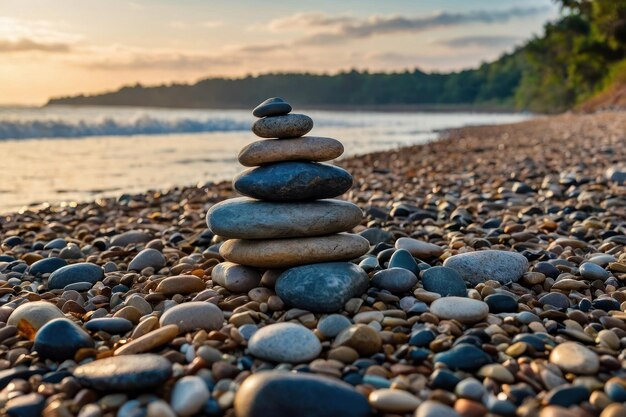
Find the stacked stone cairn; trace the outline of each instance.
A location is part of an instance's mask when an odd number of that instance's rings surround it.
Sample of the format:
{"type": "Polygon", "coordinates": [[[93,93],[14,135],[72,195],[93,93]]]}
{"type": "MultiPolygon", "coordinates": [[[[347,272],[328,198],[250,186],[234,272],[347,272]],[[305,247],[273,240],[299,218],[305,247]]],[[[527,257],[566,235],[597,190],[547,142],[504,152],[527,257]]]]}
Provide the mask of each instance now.
{"type": "Polygon", "coordinates": [[[333,312],[341,310],[346,301],[365,292],[368,284],[368,276],[361,268],[349,261],[364,255],[369,249],[369,242],[363,237],[345,232],[352,229],[361,222],[363,214],[359,207],[349,202],[333,199],[351,188],[354,179],[348,172],[338,167],[320,162],[334,160],[343,153],[343,145],[335,139],[305,135],[313,128],[313,120],[305,115],[291,113],[292,107],[281,98],[270,98],[256,107],[252,114],[259,118],[251,128],[257,136],[267,139],[254,142],[243,148],[237,158],[242,165],[252,167],[239,174],[233,181],[234,190],[245,196],[224,201],[213,206],[207,214],[207,224],[213,233],[227,239],[220,247],[220,254],[227,261],[215,266],[212,275],[212,280],[232,291],[248,291],[248,285],[237,285],[240,277],[264,273],[263,282],[274,281],[267,276],[279,276],[275,281],[275,291],[282,301],[290,306],[314,312],[333,312]]]}

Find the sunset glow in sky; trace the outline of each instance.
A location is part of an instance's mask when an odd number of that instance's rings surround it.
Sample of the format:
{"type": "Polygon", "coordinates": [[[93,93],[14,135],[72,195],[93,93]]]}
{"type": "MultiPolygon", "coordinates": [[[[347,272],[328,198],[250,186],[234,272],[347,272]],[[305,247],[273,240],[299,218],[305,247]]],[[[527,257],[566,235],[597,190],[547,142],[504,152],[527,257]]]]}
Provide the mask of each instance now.
{"type": "Polygon", "coordinates": [[[43,104],[51,96],[101,92],[134,83],[153,84],[176,82],[192,82],[208,76],[238,76],[274,71],[334,72],[351,68],[385,71],[413,69],[448,71],[471,67],[493,59],[541,31],[544,23],[559,15],[556,6],[548,0],[511,1],[467,0],[314,0],[284,1],[222,0],[109,0],[105,1],[69,0],[1,0],[0,5],[0,104],[43,104]]]}

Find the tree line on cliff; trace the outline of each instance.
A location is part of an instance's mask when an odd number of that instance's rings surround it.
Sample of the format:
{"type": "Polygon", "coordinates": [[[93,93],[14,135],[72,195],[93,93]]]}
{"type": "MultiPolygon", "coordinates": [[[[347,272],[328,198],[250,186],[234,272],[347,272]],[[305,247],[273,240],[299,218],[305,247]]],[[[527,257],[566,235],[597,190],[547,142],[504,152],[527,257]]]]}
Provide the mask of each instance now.
{"type": "Polygon", "coordinates": [[[529,40],[526,44],[490,63],[484,63],[479,68],[450,73],[426,73],[418,70],[390,73],[373,73],[353,70],[332,75],[304,73],[274,73],[235,79],[221,78],[208,78],[193,84],[177,84],[148,87],[138,85],[124,87],[114,92],[89,96],[84,95],[51,99],[48,104],[152,106],[163,107],[222,108],[249,108],[265,98],[279,94],[287,97],[297,106],[443,106],[458,105],[526,110],[541,112],[559,112],[576,106],[604,89],[609,88],[610,83],[623,78],[620,73],[626,66],[626,0],[556,0],[561,8],[560,19],[546,24],[544,35],[529,40]]]}

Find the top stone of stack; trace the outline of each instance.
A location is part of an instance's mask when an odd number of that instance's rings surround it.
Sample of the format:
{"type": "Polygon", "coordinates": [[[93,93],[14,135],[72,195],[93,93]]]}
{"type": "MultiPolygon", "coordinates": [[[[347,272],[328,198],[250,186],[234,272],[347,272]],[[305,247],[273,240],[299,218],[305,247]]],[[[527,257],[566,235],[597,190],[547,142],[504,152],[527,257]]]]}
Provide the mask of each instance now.
{"type": "Polygon", "coordinates": [[[310,132],[313,127],[313,120],[308,116],[301,114],[290,114],[292,107],[282,99],[275,97],[264,101],[253,110],[253,115],[260,118],[253,124],[252,129],[253,133],[262,138],[273,138],[284,139],[301,137],[310,132]]]}

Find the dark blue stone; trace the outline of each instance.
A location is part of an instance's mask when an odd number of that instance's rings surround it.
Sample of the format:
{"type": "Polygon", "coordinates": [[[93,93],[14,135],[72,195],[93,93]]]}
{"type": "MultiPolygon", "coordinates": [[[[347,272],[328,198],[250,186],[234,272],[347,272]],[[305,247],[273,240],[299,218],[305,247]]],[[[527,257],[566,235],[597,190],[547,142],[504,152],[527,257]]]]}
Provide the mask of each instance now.
{"type": "Polygon", "coordinates": [[[376,272],[372,277],[371,284],[379,288],[387,290],[393,293],[404,293],[412,289],[418,280],[414,273],[409,270],[402,268],[390,268],[376,272]]]}
{"type": "Polygon", "coordinates": [[[602,299],[597,299],[592,302],[592,304],[593,308],[602,310],[607,312],[612,311],[620,311],[620,304],[617,300],[613,299],[604,298],[602,299]]]}
{"type": "Polygon", "coordinates": [[[342,378],[343,380],[351,385],[355,386],[361,384],[363,380],[363,376],[360,373],[356,372],[347,372],[342,378]]]}
{"type": "Polygon", "coordinates": [[[623,381],[618,378],[613,378],[607,381],[604,388],[605,392],[613,401],[622,403],[626,401],[626,385],[623,381]]]}
{"type": "Polygon", "coordinates": [[[104,270],[99,266],[92,263],[78,263],[76,264],[68,265],[54,271],[50,276],[48,280],[48,289],[62,289],[67,285],[79,282],[87,282],[94,284],[104,278],[104,270]]]}
{"type": "Polygon", "coordinates": [[[539,298],[539,302],[545,305],[549,305],[556,308],[560,310],[565,310],[570,306],[570,302],[569,298],[565,295],[561,293],[551,292],[546,294],[539,298]]]}
{"type": "Polygon", "coordinates": [[[111,290],[112,293],[120,292],[121,293],[125,293],[129,291],[130,290],[128,286],[121,284],[117,284],[119,285],[115,285],[111,290]]]}
{"type": "Polygon", "coordinates": [[[33,375],[39,375],[43,374],[48,370],[45,368],[27,368],[23,366],[18,366],[0,371],[0,390],[5,388],[13,379],[20,379],[27,380],[33,375]]]}
{"type": "Polygon", "coordinates": [[[408,344],[412,346],[422,347],[427,346],[435,339],[435,335],[432,331],[427,329],[423,329],[416,332],[411,335],[409,339],[408,344]]]}
{"type": "Polygon", "coordinates": [[[7,255],[0,255],[0,262],[14,262],[16,259],[14,257],[7,255]]]}
{"type": "Polygon", "coordinates": [[[488,219],[485,223],[484,222],[482,227],[485,229],[491,229],[500,227],[501,223],[501,219],[497,218],[490,218],[492,219],[488,219]]]}
{"type": "Polygon", "coordinates": [[[454,341],[453,346],[464,344],[475,346],[481,349],[483,341],[478,337],[473,335],[467,335],[467,334],[458,338],[454,341]]]}
{"type": "Polygon", "coordinates": [[[48,242],[44,247],[45,250],[58,249],[63,249],[67,244],[67,242],[62,238],[57,238],[48,242]]]}
{"type": "Polygon", "coordinates": [[[563,407],[568,407],[579,404],[588,399],[590,394],[589,390],[585,387],[580,385],[564,385],[553,389],[548,394],[545,399],[546,402],[551,405],[557,405],[563,407]]]}
{"type": "Polygon", "coordinates": [[[277,280],[275,287],[276,292],[281,299],[289,305],[313,312],[326,313],[339,311],[350,298],[361,296],[367,289],[368,283],[368,277],[364,270],[352,263],[346,262],[332,262],[307,265],[291,268],[282,273],[277,280]]]}
{"type": "Polygon", "coordinates": [[[492,362],[492,360],[490,356],[482,350],[472,345],[464,344],[460,344],[445,352],[435,355],[435,362],[439,362],[444,364],[449,368],[454,370],[475,371],[481,367],[492,362]]]}
{"type": "Polygon", "coordinates": [[[484,301],[489,307],[489,311],[494,314],[512,312],[517,312],[518,308],[518,303],[513,297],[506,294],[491,294],[484,299],[484,301]]]}
{"type": "Polygon", "coordinates": [[[77,367],[74,371],[74,376],[82,385],[104,391],[123,391],[146,390],[161,386],[172,375],[172,365],[170,361],[160,355],[152,354],[136,354],[110,357],[93,361],[77,367]]]}
{"type": "Polygon", "coordinates": [[[233,182],[233,187],[241,194],[264,200],[279,201],[313,200],[336,197],[348,191],[352,185],[352,177],[347,171],[331,165],[312,162],[280,162],[246,170],[237,176],[233,182]]]}
{"type": "Polygon", "coordinates": [[[534,270],[534,271],[539,272],[550,278],[557,278],[560,274],[561,272],[556,267],[551,264],[547,262],[540,262],[535,265],[534,270]]]}
{"type": "Polygon", "coordinates": [[[29,273],[34,276],[39,276],[47,273],[51,273],[67,265],[67,261],[61,258],[51,257],[53,258],[46,258],[35,262],[30,266],[29,273]]]}
{"type": "Polygon", "coordinates": [[[238,415],[249,417],[315,417],[326,416],[359,417],[371,416],[371,410],[366,397],[361,394],[350,385],[343,382],[316,375],[309,375],[280,372],[262,372],[254,374],[246,379],[238,391],[235,401],[235,406],[238,415]]]}
{"type": "Polygon", "coordinates": [[[407,312],[407,314],[421,314],[429,311],[429,308],[427,304],[419,301],[414,304],[411,307],[407,312]]]}
{"type": "Polygon", "coordinates": [[[72,375],[70,371],[64,370],[60,370],[62,371],[56,371],[48,373],[43,376],[42,382],[47,383],[60,383],[64,378],[72,375]]]}
{"type": "Polygon", "coordinates": [[[89,334],[84,331],[70,320],[63,318],[58,318],[47,323],[37,331],[34,341],[33,350],[38,352],[41,357],[58,361],[62,361],[68,359],[72,359],[77,351],[81,348],[92,348],[94,343],[89,334]]]}
{"type": "Polygon", "coordinates": [[[422,362],[428,358],[431,353],[431,351],[427,349],[423,348],[418,348],[414,349],[411,349],[408,354],[407,357],[413,364],[418,364],[422,362]]]}
{"type": "Polygon", "coordinates": [[[45,396],[35,393],[31,393],[11,398],[6,404],[5,411],[9,417],[40,417],[45,406],[46,398],[45,396]]]}
{"type": "Polygon", "coordinates": [[[392,255],[389,261],[388,266],[390,268],[394,268],[394,267],[406,269],[410,271],[417,276],[419,275],[420,271],[418,264],[413,257],[407,250],[403,249],[397,249],[392,255]]]}
{"type": "Polygon", "coordinates": [[[270,116],[276,116],[280,115],[287,114],[292,111],[292,107],[286,102],[281,98],[275,96],[274,98],[270,98],[264,101],[254,108],[253,113],[254,116],[260,118],[270,116]]]}
{"type": "Polygon", "coordinates": [[[87,330],[94,332],[102,331],[106,332],[110,334],[121,334],[125,333],[129,331],[133,328],[133,323],[125,318],[113,317],[107,317],[103,318],[98,318],[89,320],[84,326],[87,330]]]}
{"type": "Polygon", "coordinates": [[[13,247],[19,245],[21,245],[23,242],[22,238],[21,238],[18,236],[13,236],[6,238],[3,242],[3,244],[9,247],[13,247]]]}
{"type": "Polygon", "coordinates": [[[531,334],[517,334],[513,339],[513,343],[520,342],[526,343],[526,344],[531,346],[535,350],[540,352],[545,350],[545,341],[541,338],[535,335],[531,334]]]}
{"type": "Polygon", "coordinates": [[[430,380],[430,386],[434,389],[442,389],[451,392],[453,392],[456,386],[461,380],[458,376],[448,370],[444,369],[438,369],[431,375],[430,380]]]}
{"type": "Polygon", "coordinates": [[[467,290],[465,282],[459,273],[455,270],[451,268],[442,266],[436,266],[426,269],[422,274],[422,283],[425,290],[439,294],[443,296],[452,296],[467,297],[467,290]]]}
{"type": "Polygon", "coordinates": [[[592,308],[592,304],[590,300],[586,299],[582,299],[579,303],[578,307],[581,311],[586,312],[587,312],[592,308]]]}
{"type": "Polygon", "coordinates": [[[509,401],[504,400],[500,400],[493,396],[489,396],[486,404],[489,411],[494,414],[501,416],[515,416],[517,409],[516,405],[509,401]]]}

